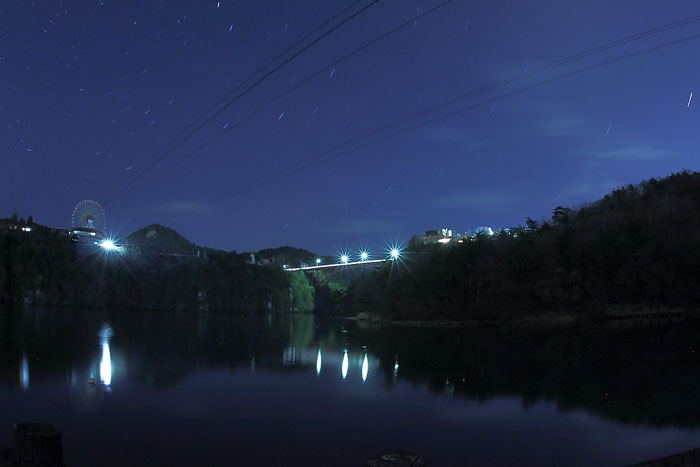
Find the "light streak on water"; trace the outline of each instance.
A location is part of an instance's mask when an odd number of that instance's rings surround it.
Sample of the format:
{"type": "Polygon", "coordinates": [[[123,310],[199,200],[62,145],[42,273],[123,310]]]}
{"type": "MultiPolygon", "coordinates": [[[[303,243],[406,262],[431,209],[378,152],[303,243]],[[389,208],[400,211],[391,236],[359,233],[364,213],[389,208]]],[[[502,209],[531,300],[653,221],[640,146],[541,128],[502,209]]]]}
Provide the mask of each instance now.
{"type": "Polygon", "coordinates": [[[110,345],[109,343],[112,333],[111,327],[106,324],[100,333],[102,348],[102,356],[99,367],[100,377],[100,381],[106,386],[110,386],[112,378],[112,371],[111,358],[110,345]]]}
{"type": "Polygon", "coordinates": [[[344,354],[342,362],[342,379],[346,379],[348,371],[348,351],[344,349],[344,354]]]}
{"type": "Polygon", "coordinates": [[[28,361],[25,353],[22,356],[20,371],[20,382],[23,389],[26,390],[29,388],[29,374],[28,361]]]}
{"type": "Polygon", "coordinates": [[[107,386],[111,385],[112,370],[111,363],[111,359],[110,348],[108,343],[104,343],[102,347],[102,358],[100,362],[100,377],[101,381],[107,386]]]}
{"type": "Polygon", "coordinates": [[[320,375],[322,364],[322,360],[321,349],[319,348],[317,356],[316,365],[317,376],[318,375],[320,375]]]}
{"type": "Polygon", "coordinates": [[[362,379],[364,383],[367,379],[368,373],[368,357],[366,353],[365,352],[362,367],[362,379]]]}

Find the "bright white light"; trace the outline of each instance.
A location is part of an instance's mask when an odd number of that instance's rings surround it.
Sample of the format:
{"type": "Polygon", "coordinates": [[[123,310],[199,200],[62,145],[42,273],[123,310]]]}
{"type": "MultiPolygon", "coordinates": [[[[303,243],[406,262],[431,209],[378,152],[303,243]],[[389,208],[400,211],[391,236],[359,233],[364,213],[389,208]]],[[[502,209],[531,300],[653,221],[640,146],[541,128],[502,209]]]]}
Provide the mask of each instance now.
{"type": "Polygon", "coordinates": [[[320,375],[322,364],[322,359],[321,350],[320,347],[318,351],[316,365],[317,375],[320,375]]]}
{"type": "Polygon", "coordinates": [[[368,258],[369,257],[367,252],[363,251],[360,253],[360,257],[362,261],[366,261],[368,258]]]}
{"type": "Polygon", "coordinates": [[[365,382],[367,378],[368,374],[368,358],[366,353],[365,353],[362,365],[362,378],[363,382],[365,382]]]}
{"type": "Polygon", "coordinates": [[[316,265],[320,265],[322,261],[321,258],[316,258],[316,265]]]}
{"type": "Polygon", "coordinates": [[[342,379],[346,379],[348,371],[348,355],[347,350],[344,350],[344,354],[342,362],[342,379]]]}
{"type": "Polygon", "coordinates": [[[392,248],[394,249],[391,249],[390,254],[391,258],[394,260],[398,259],[400,255],[400,251],[396,248],[392,248]]]}
{"type": "Polygon", "coordinates": [[[348,255],[343,255],[340,257],[341,263],[346,264],[347,264],[349,260],[348,255]]]}
{"type": "Polygon", "coordinates": [[[100,362],[100,378],[103,383],[108,387],[111,383],[112,372],[111,363],[111,355],[109,345],[106,341],[102,347],[102,358],[100,362]]]}
{"type": "Polygon", "coordinates": [[[100,244],[100,246],[104,249],[108,251],[116,250],[118,248],[112,240],[106,239],[108,240],[103,240],[100,244]]]}
{"type": "Polygon", "coordinates": [[[110,386],[112,377],[111,355],[109,342],[112,335],[112,330],[109,325],[105,325],[101,331],[100,334],[102,346],[102,356],[99,367],[100,377],[100,381],[106,386],[110,386]]]}
{"type": "Polygon", "coordinates": [[[22,227],[21,230],[25,232],[30,232],[32,231],[31,227],[30,227],[24,226],[26,227],[22,227]]]}
{"type": "Polygon", "coordinates": [[[440,243],[448,243],[452,240],[449,238],[441,238],[437,241],[440,243]]]}

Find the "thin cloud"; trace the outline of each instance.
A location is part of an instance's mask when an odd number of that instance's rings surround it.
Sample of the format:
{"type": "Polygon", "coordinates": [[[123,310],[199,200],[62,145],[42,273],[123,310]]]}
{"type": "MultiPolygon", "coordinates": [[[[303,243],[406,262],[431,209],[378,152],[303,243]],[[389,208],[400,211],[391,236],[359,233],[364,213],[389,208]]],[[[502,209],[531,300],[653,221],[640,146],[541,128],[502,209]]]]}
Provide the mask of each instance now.
{"type": "Polygon", "coordinates": [[[644,161],[666,159],[679,157],[679,154],[674,150],[651,145],[622,145],[618,145],[603,147],[592,149],[582,150],[582,154],[592,157],[603,160],[634,161],[644,161]]]}
{"type": "Polygon", "coordinates": [[[505,213],[512,211],[514,207],[522,204],[525,200],[522,196],[506,193],[495,193],[484,191],[473,192],[457,193],[437,197],[432,200],[432,204],[436,207],[440,208],[459,209],[467,209],[478,212],[505,213]]]}
{"type": "Polygon", "coordinates": [[[431,142],[472,147],[481,147],[490,146],[489,144],[470,135],[468,131],[463,128],[451,126],[445,126],[441,127],[430,127],[421,131],[421,136],[425,139],[431,142]]]}
{"type": "Polygon", "coordinates": [[[558,194],[556,198],[565,200],[573,198],[588,198],[592,201],[601,197],[618,187],[621,186],[621,183],[609,180],[605,181],[585,181],[576,181],[566,184],[562,190],[558,194]]]}
{"type": "Polygon", "coordinates": [[[381,233],[389,235],[402,230],[404,226],[404,223],[381,219],[360,218],[357,220],[345,220],[335,224],[327,225],[319,225],[318,230],[329,233],[337,234],[360,235],[381,233]]]}
{"type": "Polygon", "coordinates": [[[213,212],[213,206],[209,204],[201,202],[188,200],[180,200],[171,202],[163,203],[160,208],[163,213],[170,217],[177,218],[191,218],[209,214],[213,212]]]}
{"type": "Polygon", "coordinates": [[[589,121],[587,119],[571,115],[562,115],[564,116],[548,117],[538,119],[540,129],[549,136],[558,137],[587,136],[592,134],[589,121]]]}

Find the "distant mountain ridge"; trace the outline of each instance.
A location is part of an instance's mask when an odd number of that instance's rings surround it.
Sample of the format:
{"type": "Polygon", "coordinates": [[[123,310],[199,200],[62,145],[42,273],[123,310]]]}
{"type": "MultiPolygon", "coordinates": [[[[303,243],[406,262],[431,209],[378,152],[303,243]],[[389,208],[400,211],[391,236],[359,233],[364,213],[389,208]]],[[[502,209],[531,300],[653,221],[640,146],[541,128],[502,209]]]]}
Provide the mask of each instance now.
{"type": "Polygon", "coordinates": [[[303,263],[311,265],[314,262],[317,255],[307,250],[289,246],[283,246],[276,248],[270,248],[262,249],[255,253],[256,255],[256,261],[265,260],[269,261],[274,264],[278,264],[281,266],[285,264],[293,267],[297,267],[303,263]]]}
{"type": "Polygon", "coordinates": [[[153,252],[173,254],[196,255],[198,247],[174,230],[159,224],[153,224],[136,231],[128,235],[124,239],[124,243],[130,247],[135,247],[153,252]]]}
{"type": "MultiPolygon", "coordinates": [[[[152,225],[142,228],[124,237],[124,243],[128,248],[141,250],[145,252],[175,255],[191,255],[204,254],[205,247],[198,246],[184,237],[175,230],[159,224],[152,225]]],[[[308,250],[287,246],[282,246],[277,248],[266,248],[254,253],[257,263],[283,265],[298,266],[302,263],[311,264],[317,256],[308,250]]],[[[209,254],[223,251],[210,248],[206,248],[209,254]]],[[[250,260],[249,252],[240,254],[246,260],[250,260]]]]}

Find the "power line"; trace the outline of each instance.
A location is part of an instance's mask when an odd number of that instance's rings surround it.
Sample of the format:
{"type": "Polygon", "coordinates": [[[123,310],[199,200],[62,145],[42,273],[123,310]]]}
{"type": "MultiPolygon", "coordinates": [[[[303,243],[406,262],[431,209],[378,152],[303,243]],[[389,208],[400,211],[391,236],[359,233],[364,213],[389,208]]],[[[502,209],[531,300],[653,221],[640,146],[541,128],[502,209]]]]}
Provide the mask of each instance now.
{"type": "MultiPolygon", "coordinates": [[[[269,173],[248,184],[223,193],[210,200],[214,202],[219,202],[228,197],[244,193],[252,189],[323,163],[336,159],[420,128],[446,119],[468,111],[521,93],[542,86],[589,71],[606,66],[631,58],[692,40],[700,38],[700,33],[631,53],[592,65],[514,90],[509,92],[450,112],[413,125],[395,132],[358,145],[344,151],[324,158],[319,158],[329,150],[321,151],[295,164],[291,164],[279,170],[280,173],[269,173]]],[[[358,143],[367,136],[363,136],[340,144],[335,147],[340,148],[358,143]]],[[[425,113],[433,113],[432,110],[425,113]]]]}
{"type": "MultiPolygon", "coordinates": [[[[251,91],[273,74],[292,61],[304,52],[347,23],[378,3],[381,0],[372,0],[371,2],[338,23],[293,54],[271,70],[255,81],[232,99],[227,102],[211,115],[190,131],[178,142],[174,144],[153,162],[147,166],[144,170],[134,176],[131,181],[127,183],[126,187],[122,187],[114,196],[104,203],[105,205],[111,202],[129,186],[133,185],[137,181],[146,173],[186,141],[193,135],[238,100],[251,91]]],[[[215,105],[220,105],[225,98],[215,105]]]]}
{"type": "Polygon", "coordinates": [[[333,62],[321,69],[313,73],[294,85],[258,107],[243,117],[227,127],[196,148],[190,151],[175,161],[173,165],[160,174],[161,175],[191,156],[208,146],[227,132],[233,129],[259,112],[292,92],[321,74],[333,68],[342,62],[361,52],[385,38],[410,25],[428,15],[439,10],[454,0],[447,0],[432,8],[406,21],[366,43],[333,62]]]}
{"type": "Polygon", "coordinates": [[[151,154],[144,162],[146,163],[151,159],[158,156],[162,150],[164,151],[186,133],[187,129],[194,123],[205,118],[220,105],[222,101],[231,97],[247,83],[283,57],[289,52],[301,44],[324,27],[363,1],[364,0],[355,0],[355,1],[325,21],[308,33],[281,52],[247,77],[213,104],[206,109],[193,119],[180,131],[175,135],[160,149],[151,154]]]}
{"type": "MultiPolygon", "coordinates": [[[[302,163],[320,157],[326,153],[334,151],[381,133],[391,128],[407,123],[416,118],[433,112],[470,98],[521,80],[550,69],[621,45],[689,24],[700,21],[700,15],[697,15],[620,39],[571,55],[534,69],[526,73],[514,75],[498,82],[490,84],[427,108],[379,127],[347,141],[323,150],[303,160],[275,170],[283,171],[302,163]]],[[[271,176],[269,172],[258,177],[249,183],[253,183],[259,179],[271,176]]]]}
{"type": "MultiPolygon", "coordinates": [[[[407,122],[428,112],[439,110],[444,107],[510,84],[554,68],[627,43],[654,35],[696,22],[700,21],[700,15],[691,17],[616,40],[588,50],[566,57],[536,68],[525,73],[518,74],[494,83],[482,87],[427,108],[374,130],[369,134],[363,136],[368,137],[376,133],[407,122]]],[[[209,145],[229,130],[234,128],[257,113],[317,76],[384,38],[411,24],[416,20],[443,7],[453,0],[449,0],[394,28],[390,31],[369,42],[306,78],[277,96],[271,99],[199,146],[186,154],[176,161],[174,165],[176,165],[209,145]]]]}

